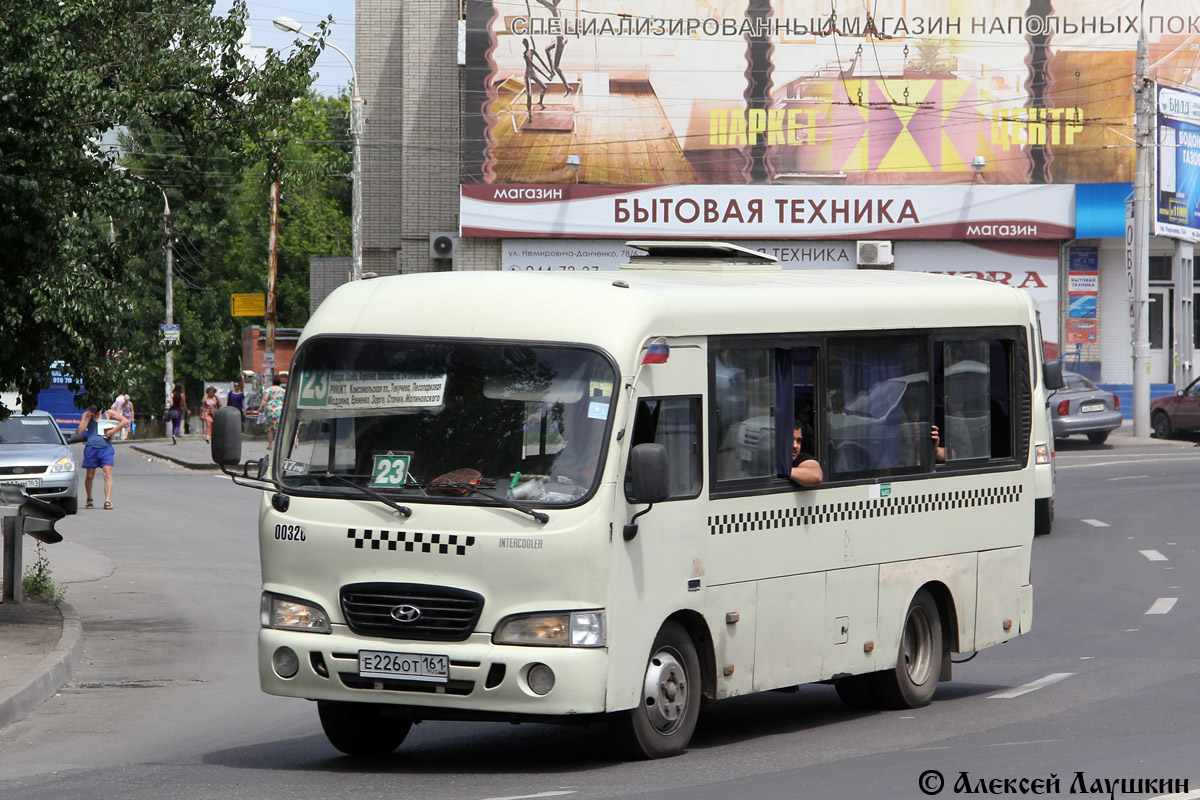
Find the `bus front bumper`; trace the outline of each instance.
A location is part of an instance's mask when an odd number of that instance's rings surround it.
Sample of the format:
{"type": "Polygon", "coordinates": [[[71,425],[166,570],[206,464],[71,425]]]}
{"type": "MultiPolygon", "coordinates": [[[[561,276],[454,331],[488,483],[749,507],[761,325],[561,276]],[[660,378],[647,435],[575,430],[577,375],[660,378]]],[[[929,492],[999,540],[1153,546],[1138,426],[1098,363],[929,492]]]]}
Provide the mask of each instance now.
{"type": "MultiPolygon", "coordinates": [[[[351,634],[344,625],[334,625],[331,635],[261,628],[258,639],[260,687],[268,694],[320,700],[392,704],[413,707],[413,717],[422,718],[421,708],[428,709],[430,719],[451,711],[453,717],[485,719],[493,715],[565,716],[604,713],[609,656],[605,648],[536,647],[492,644],[489,634],[474,634],[464,642],[437,642],[364,638],[351,634]],[[436,682],[359,677],[359,650],[449,657],[448,681],[436,682]],[[530,670],[540,663],[553,672],[553,687],[541,695],[530,686],[530,670]],[[292,677],[281,677],[273,661],[279,648],[291,648],[299,667],[292,677]]],[[[540,688],[545,689],[545,673],[542,669],[540,688]]]]}

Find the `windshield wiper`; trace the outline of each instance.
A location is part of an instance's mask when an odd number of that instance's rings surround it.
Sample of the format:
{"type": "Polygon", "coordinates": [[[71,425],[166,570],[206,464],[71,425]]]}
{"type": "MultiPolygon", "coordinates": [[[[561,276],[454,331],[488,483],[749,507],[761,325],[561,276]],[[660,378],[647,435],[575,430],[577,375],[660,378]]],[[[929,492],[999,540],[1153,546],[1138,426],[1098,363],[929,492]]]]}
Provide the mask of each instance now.
{"type": "Polygon", "coordinates": [[[356,483],[340,475],[328,472],[319,475],[319,477],[331,478],[347,486],[349,486],[359,491],[365,495],[390,507],[407,517],[411,516],[413,512],[410,507],[400,505],[381,494],[365,486],[356,483]]]}
{"type": "Polygon", "coordinates": [[[507,499],[489,493],[484,491],[476,485],[463,483],[440,482],[436,484],[425,484],[424,488],[437,490],[445,489],[470,492],[481,495],[496,502],[501,505],[526,514],[543,524],[549,521],[548,515],[544,513],[507,499]]]}

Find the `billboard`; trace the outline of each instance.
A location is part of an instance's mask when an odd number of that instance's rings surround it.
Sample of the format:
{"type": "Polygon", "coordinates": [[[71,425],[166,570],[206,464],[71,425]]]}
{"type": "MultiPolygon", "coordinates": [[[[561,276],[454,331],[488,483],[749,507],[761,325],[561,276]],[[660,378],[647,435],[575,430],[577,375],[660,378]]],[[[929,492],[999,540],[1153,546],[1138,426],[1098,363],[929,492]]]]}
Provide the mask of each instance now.
{"type": "Polygon", "coordinates": [[[638,186],[770,184],[774,185],[1069,184],[1132,180],[1134,156],[1126,135],[1134,117],[1133,76],[1137,35],[1144,25],[1149,38],[1152,78],[1185,87],[1194,83],[1193,33],[1200,27],[1200,0],[1145,0],[1141,18],[1137,0],[998,0],[985,4],[960,0],[589,0],[472,0],[467,5],[463,184],[529,185],[574,184],[638,186]]]}
{"type": "Polygon", "coordinates": [[[1193,242],[1200,241],[1200,93],[1159,85],[1156,89],[1158,158],[1157,162],[1155,234],[1193,242]]]}

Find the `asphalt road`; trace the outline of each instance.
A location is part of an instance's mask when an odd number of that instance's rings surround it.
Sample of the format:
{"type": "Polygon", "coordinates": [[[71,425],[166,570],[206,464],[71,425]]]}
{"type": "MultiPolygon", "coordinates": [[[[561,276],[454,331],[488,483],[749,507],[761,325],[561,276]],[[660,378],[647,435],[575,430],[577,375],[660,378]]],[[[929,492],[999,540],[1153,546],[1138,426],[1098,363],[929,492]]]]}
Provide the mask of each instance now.
{"type": "MultiPolygon", "coordinates": [[[[121,450],[113,511],[82,512],[61,527],[76,555],[67,596],[84,620],[86,656],[66,688],[0,737],[0,798],[33,798],[413,798],[439,800],[532,797],[603,798],[922,798],[942,780],[941,797],[958,796],[954,785],[966,779],[978,795],[981,781],[1026,780],[1058,780],[1056,795],[1095,794],[1099,781],[1185,779],[1200,790],[1196,742],[1200,740],[1200,590],[1194,490],[1200,476],[1200,448],[1096,448],[1071,442],[1060,448],[1056,531],[1034,543],[1034,632],[961,664],[930,707],[908,712],[849,712],[826,685],[723,701],[703,718],[688,754],[652,763],[615,763],[602,729],[431,722],[418,725],[394,757],[366,762],[344,759],[325,742],[312,704],[259,693],[254,660],[259,588],[255,520],[259,494],[213,474],[189,472],[121,450]]],[[[1151,790],[1114,796],[1163,795],[1156,784],[1151,790]]]]}

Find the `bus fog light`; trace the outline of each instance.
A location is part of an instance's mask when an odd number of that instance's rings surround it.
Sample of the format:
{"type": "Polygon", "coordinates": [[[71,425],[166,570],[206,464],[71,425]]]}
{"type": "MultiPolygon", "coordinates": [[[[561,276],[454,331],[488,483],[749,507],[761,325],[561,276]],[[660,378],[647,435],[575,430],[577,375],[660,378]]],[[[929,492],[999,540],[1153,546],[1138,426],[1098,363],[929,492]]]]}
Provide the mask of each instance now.
{"type": "Polygon", "coordinates": [[[555,676],[553,671],[549,666],[539,663],[535,663],[529,669],[527,675],[527,682],[531,691],[538,695],[543,696],[549,693],[553,688],[555,684],[555,676]]]}
{"type": "Polygon", "coordinates": [[[272,665],[275,672],[281,677],[286,679],[294,677],[297,673],[299,668],[299,660],[296,652],[289,647],[284,646],[277,649],[272,656],[272,665]]]}

